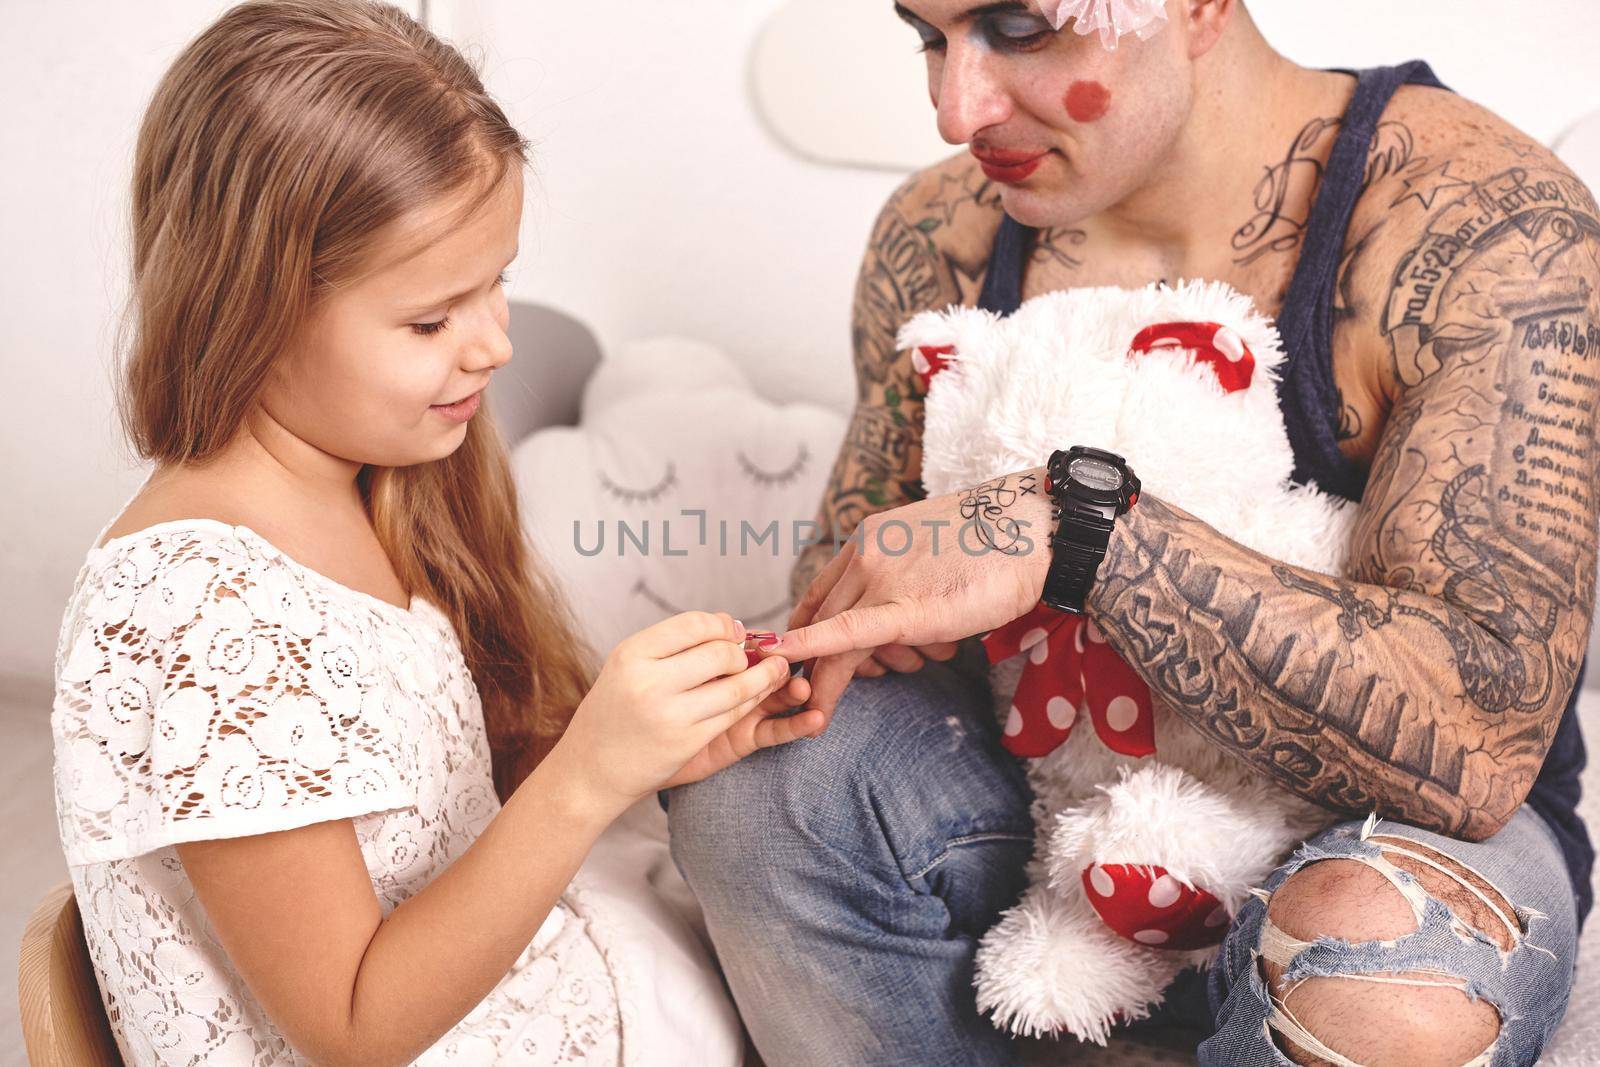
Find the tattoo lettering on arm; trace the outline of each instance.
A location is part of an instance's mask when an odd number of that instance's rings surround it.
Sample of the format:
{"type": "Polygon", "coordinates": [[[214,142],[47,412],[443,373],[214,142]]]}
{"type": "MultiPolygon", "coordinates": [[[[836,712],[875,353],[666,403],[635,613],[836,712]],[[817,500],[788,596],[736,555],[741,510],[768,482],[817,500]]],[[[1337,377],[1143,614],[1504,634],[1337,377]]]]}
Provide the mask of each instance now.
{"type": "Polygon", "coordinates": [[[880,216],[856,287],[852,331],[858,382],[858,402],[870,399],[873,388],[887,386],[901,361],[895,343],[897,330],[914,313],[937,306],[944,291],[938,259],[925,230],[905,218],[893,203],[880,216]]]}
{"type": "Polygon", "coordinates": [[[1474,163],[1451,160],[1422,171],[1395,207],[1395,237],[1365,242],[1358,256],[1392,264],[1380,307],[1362,306],[1359,286],[1346,287],[1351,312],[1386,347],[1399,393],[1382,432],[1359,513],[1346,575],[1326,576],[1288,567],[1232,542],[1198,519],[1147,495],[1119,524],[1089,606],[1110,641],[1171,708],[1210,739],[1298,794],[1339,812],[1379,814],[1452,835],[1481,840],[1509,820],[1536,777],[1573,687],[1588,635],[1596,568],[1594,418],[1600,392],[1600,213],[1585,188],[1552,161],[1470,178],[1474,163]]]}
{"type": "Polygon", "coordinates": [[[893,418],[894,410],[886,404],[859,404],[849,425],[830,487],[831,521],[841,537],[854,529],[865,516],[926,497],[919,477],[922,421],[919,395],[912,416],[904,421],[893,418]]]}

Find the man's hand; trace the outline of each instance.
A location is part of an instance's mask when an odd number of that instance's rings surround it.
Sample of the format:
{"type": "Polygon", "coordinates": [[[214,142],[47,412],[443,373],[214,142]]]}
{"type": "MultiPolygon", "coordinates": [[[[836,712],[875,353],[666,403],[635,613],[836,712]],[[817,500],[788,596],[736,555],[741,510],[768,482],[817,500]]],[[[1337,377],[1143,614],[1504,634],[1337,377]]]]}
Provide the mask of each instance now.
{"type": "MultiPolygon", "coordinates": [[[[961,639],[996,628],[1028,612],[1039,602],[1049,561],[1050,503],[1044,491],[1044,468],[1015,473],[972,488],[879,513],[865,519],[854,536],[808,587],[791,617],[791,628],[776,651],[792,661],[816,659],[809,672],[812,693],[807,706],[830,719],[838,698],[859,666],[877,651],[894,646],[928,647],[941,651],[961,639]]],[[[908,648],[892,648],[887,657],[909,665],[908,648]]]]}
{"type": "MultiPolygon", "coordinates": [[[[924,412],[922,386],[907,354],[896,344],[899,327],[919,312],[972,302],[986,270],[992,237],[1002,218],[998,193],[969,156],[961,156],[919,173],[894,193],[878,217],[858,275],[852,311],[852,330],[857,402],[818,511],[817,526],[823,537],[797,560],[790,584],[796,603],[833,555],[840,539],[855,531],[865,517],[925,498],[920,479],[924,412]]],[[[884,645],[859,663],[857,673],[866,676],[921,670],[927,660],[947,660],[957,653],[952,644],[940,642],[925,646],[884,645]]],[[[801,622],[791,615],[789,629],[810,622],[817,604],[811,605],[801,622]]]]}
{"type": "Polygon", "coordinates": [[[878,647],[856,667],[855,677],[880,677],[890,672],[901,673],[912,673],[922,670],[928,660],[943,662],[954,658],[960,648],[957,642],[940,642],[935,644],[914,646],[901,644],[891,644],[878,647]]]}

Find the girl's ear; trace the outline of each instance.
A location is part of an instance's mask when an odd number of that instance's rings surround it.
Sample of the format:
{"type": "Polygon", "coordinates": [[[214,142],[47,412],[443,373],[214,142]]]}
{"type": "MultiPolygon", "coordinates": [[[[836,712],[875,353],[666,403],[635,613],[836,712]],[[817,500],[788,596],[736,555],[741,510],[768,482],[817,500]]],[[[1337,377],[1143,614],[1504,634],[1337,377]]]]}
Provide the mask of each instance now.
{"type": "Polygon", "coordinates": [[[1184,22],[1184,31],[1187,37],[1190,60],[1201,58],[1214,47],[1238,9],[1242,6],[1240,0],[1178,0],[1176,6],[1184,22]]]}

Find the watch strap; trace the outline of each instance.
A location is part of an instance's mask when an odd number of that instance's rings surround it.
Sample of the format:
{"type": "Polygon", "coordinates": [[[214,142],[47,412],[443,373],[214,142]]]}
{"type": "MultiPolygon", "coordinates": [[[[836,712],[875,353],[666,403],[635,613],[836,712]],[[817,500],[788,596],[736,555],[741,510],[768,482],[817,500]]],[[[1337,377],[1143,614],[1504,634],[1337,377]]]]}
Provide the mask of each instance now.
{"type": "Polygon", "coordinates": [[[1051,538],[1052,556],[1041,599],[1047,606],[1071,613],[1083,613],[1085,600],[1105,555],[1115,520],[1114,514],[1108,515],[1093,506],[1068,498],[1059,504],[1059,521],[1051,538]]]}

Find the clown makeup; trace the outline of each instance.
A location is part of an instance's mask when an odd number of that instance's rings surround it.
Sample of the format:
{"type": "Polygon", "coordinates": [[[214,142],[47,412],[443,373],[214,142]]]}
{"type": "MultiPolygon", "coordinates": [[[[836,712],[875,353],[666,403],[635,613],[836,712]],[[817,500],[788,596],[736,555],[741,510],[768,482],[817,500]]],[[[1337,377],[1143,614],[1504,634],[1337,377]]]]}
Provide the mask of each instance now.
{"type": "Polygon", "coordinates": [[[1077,80],[1070,85],[1063,101],[1064,108],[1071,119],[1080,123],[1090,123],[1098,121],[1105,116],[1110,108],[1111,96],[1110,90],[1096,80],[1077,80]]]}
{"type": "Polygon", "coordinates": [[[1099,33],[1080,34],[1071,19],[1058,32],[1035,2],[980,3],[975,0],[899,0],[894,9],[920,38],[940,135],[949,143],[967,146],[987,178],[998,186],[1007,213],[1030,226],[1071,225],[1125,198],[1150,181],[1175,142],[1193,98],[1192,70],[1181,34],[1125,35],[1115,50],[1104,47],[1099,33]]]}
{"type": "MultiPolygon", "coordinates": [[[[1057,32],[1043,16],[1019,2],[988,4],[962,14],[960,20],[973,43],[1003,53],[1024,53],[1039,49],[1057,32]]],[[[921,52],[944,50],[945,40],[941,33],[902,4],[895,3],[896,14],[917,32],[922,41],[921,52]]]]}

